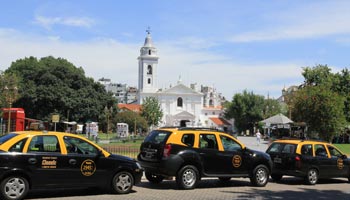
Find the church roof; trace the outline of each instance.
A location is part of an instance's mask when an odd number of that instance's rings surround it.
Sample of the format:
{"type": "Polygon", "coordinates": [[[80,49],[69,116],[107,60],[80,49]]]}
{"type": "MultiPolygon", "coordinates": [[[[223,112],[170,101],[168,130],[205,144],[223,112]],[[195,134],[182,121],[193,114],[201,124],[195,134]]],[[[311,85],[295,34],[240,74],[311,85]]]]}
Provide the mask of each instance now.
{"type": "Polygon", "coordinates": [[[211,117],[213,118],[209,118],[209,119],[219,126],[226,125],[232,125],[224,119],[222,118],[217,118],[211,117]]]}
{"type": "Polygon", "coordinates": [[[186,111],[183,111],[173,116],[175,120],[176,119],[188,120],[192,120],[196,117],[194,115],[186,111]]]}
{"type": "Polygon", "coordinates": [[[160,92],[160,93],[167,94],[179,94],[183,95],[184,94],[188,94],[202,96],[203,94],[192,89],[186,86],[181,83],[180,83],[175,86],[168,89],[160,92]]]}

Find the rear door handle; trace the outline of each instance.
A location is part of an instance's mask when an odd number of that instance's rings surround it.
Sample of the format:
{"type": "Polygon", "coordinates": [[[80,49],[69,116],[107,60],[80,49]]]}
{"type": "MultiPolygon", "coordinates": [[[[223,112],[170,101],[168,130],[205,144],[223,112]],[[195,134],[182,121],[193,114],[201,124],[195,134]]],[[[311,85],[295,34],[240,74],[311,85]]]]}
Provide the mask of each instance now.
{"type": "Polygon", "coordinates": [[[74,165],[78,162],[74,159],[70,159],[69,162],[69,164],[74,165]]]}
{"type": "Polygon", "coordinates": [[[37,159],[35,158],[29,158],[28,161],[29,164],[36,164],[37,163],[37,159]]]}

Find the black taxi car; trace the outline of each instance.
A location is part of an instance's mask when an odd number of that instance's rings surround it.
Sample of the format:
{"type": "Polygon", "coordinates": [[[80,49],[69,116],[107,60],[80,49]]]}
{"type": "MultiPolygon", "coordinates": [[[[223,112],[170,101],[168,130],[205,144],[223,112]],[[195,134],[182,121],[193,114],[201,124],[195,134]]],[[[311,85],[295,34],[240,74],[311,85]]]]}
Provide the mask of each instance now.
{"type": "Polygon", "coordinates": [[[350,167],[349,169],[350,161],[348,157],[343,153],[330,143],[318,141],[306,140],[297,140],[285,139],[283,140],[277,140],[272,143],[266,151],[271,157],[273,161],[273,167],[271,176],[273,180],[278,181],[282,179],[283,175],[295,176],[304,178],[307,184],[313,185],[316,184],[319,178],[337,178],[339,177],[348,178],[350,183],[350,167]]]}
{"type": "Polygon", "coordinates": [[[21,132],[15,132],[4,135],[0,139],[0,199],[23,199],[30,189],[54,188],[93,187],[109,188],[112,192],[122,194],[129,193],[133,185],[140,182],[143,172],[139,164],[133,159],[118,155],[114,155],[106,151],[94,143],[83,137],[73,134],[56,132],[26,131],[21,132]]]}
{"type": "Polygon", "coordinates": [[[234,177],[249,177],[253,185],[262,187],[267,184],[272,166],[272,162],[269,155],[263,152],[260,152],[249,149],[243,144],[230,135],[226,133],[213,129],[195,128],[178,128],[174,127],[168,128],[164,127],[150,132],[141,145],[138,160],[145,171],[146,178],[152,183],[160,183],[165,178],[176,177],[176,183],[180,189],[193,189],[202,177],[217,177],[222,181],[227,181],[234,177]]]}

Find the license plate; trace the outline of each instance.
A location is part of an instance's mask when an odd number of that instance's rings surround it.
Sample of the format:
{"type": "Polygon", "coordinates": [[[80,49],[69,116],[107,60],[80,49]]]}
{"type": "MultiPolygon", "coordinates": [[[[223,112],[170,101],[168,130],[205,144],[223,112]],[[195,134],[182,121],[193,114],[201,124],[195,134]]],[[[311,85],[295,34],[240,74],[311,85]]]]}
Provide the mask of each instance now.
{"type": "Polygon", "coordinates": [[[274,159],[274,163],[282,163],[282,159],[277,157],[275,158],[274,159]]]}

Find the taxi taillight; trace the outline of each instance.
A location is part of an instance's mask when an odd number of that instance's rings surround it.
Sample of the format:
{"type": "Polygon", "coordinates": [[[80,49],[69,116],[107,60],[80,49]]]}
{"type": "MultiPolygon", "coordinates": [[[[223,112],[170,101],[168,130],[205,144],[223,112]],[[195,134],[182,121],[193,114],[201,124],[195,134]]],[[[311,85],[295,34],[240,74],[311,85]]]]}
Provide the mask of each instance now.
{"type": "Polygon", "coordinates": [[[297,169],[300,169],[301,167],[301,159],[299,155],[296,155],[295,158],[296,163],[295,164],[297,169]]]}
{"type": "Polygon", "coordinates": [[[164,155],[162,156],[166,158],[170,156],[171,148],[171,144],[166,144],[164,148],[163,154],[164,155]]]}

